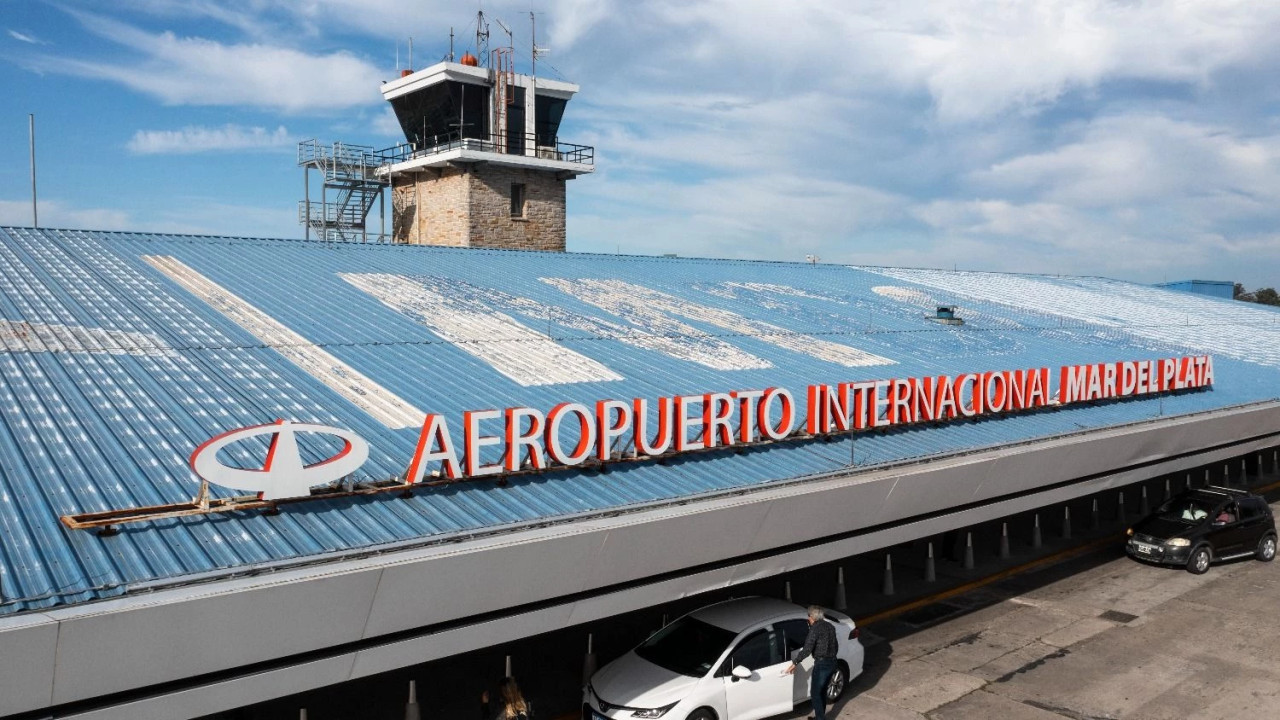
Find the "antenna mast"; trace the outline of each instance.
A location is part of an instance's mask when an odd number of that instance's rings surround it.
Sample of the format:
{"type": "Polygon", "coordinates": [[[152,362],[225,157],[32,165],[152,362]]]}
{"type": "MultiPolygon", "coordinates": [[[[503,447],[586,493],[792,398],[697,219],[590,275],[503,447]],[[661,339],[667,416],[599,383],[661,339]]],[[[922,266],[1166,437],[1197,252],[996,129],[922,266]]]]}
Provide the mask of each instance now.
{"type": "Polygon", "coordinates": [[[36,183],[37,176],[36,169],[36,164],[34,114],[32,112],[29,116],[29,131],[30,153],[31,177],[32,213],[32,223],[34,228],[38,228],[37,188],[36,183]]]}
{"type": "Polygon", "coordinates": [[[476,32],[476,47],[478,59],[482,63],[486,63],[488,58],[488,48],[489,32],[488,25],[485,19],[483,10],[477,11],[476,32]]]}

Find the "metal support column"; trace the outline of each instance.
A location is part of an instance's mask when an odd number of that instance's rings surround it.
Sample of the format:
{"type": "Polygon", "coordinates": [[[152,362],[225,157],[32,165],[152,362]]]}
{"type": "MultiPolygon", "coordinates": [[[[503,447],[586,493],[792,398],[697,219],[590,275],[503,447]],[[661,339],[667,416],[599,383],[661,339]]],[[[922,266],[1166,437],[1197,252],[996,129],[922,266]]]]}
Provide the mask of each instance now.
{"type": "Polygon", "coordinates": [[[304,165],[304,187],[305,209],[304,221],[305,231],[305,239],[309,241],[311,234],[311,208],[309,190],[309,166],[304,165]]]}

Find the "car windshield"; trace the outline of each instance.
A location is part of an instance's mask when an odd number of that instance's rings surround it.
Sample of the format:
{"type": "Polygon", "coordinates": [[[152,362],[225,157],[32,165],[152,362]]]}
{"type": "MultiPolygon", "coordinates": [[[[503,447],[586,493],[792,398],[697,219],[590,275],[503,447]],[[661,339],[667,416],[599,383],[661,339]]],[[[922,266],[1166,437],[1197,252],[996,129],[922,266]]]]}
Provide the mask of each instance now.
{"type": "Polygon", "coordinates": [[[689,617],[684,617],[664,627],[634,650],[640,657],[654,664],[676,673],[696,677],[704,676],[735,637],[735,633],[689,617]]]}
{"type": "Polygon", "coordinates": [[[1163,504],[1158,511],[1158,516],[1164,520],[1194,523],[1205,519],[1213,509],[1213,504],[1203,499],[1192,497],[1180,497],[1163,504]]]}

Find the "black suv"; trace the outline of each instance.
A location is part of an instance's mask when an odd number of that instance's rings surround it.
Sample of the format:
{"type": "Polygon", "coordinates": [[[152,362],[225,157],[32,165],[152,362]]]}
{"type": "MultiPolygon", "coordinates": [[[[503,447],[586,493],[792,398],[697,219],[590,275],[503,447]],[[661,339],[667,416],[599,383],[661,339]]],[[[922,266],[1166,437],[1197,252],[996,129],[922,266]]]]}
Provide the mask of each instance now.
{"type": "Polygon", "coordinates": [[[1277,532],[1271,508],[1262,497],[1240,490],[1210,486],[1188,491],[1164,503],[1156,512],[1133,525],[1128,531],[1127,553],[1137,559],[1164,564],[1183,565],[1193,574],[1204,574],[1212,561],[1251,556],[1268,563],[1276,556],[1277,532]]]}

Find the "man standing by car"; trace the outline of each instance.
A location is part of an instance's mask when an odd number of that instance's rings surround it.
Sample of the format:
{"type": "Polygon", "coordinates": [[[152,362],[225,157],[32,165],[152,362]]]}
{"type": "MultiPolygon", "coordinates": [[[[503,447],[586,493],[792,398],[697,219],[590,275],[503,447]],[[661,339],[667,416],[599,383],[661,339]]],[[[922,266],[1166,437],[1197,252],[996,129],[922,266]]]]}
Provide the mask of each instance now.
{"type": "Polygon", "coordinates": [[[836,658],[838,647],[838,640],[833,626],[825,620],[824,610],[817,606],[809,606],[808,611],[808,622],[810,627],[803,646],[798,652],[785,672],[792,675],[800,662],[811,654],[815,660],[810,683],[810,698],[814,713],[815,720],[826,720],[826,702],[825,691],[828,680],[836,668],[836,658]]]}

